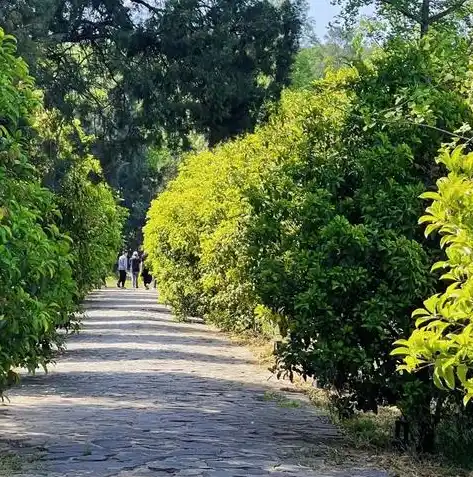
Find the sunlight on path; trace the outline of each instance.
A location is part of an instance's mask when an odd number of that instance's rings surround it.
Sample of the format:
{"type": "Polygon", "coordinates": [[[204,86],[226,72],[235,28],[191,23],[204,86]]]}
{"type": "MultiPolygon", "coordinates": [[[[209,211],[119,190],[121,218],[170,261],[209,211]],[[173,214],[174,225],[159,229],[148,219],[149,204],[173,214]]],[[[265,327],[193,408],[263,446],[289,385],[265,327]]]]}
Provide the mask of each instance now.
{"type": "Polygon", "coordinates": [[[41,461],[34,471],[24,472],[21,476],[76,477],[137,477],[168,476],[237,477],[269,475],[275,477],[384,477],[384,473],[372,470],[328,469],[321,460],[317,471],[301,465],[300,451],[319,447],[339,435],[323,414],[302,402],[299,407],[285,408],[265,398],[265,391],[279,389],[283,385],[254,363],[250,352],[227,341],[223,335],[209,331],[203,324],[175,323],[166,308],[157,304],[154,291],[108,290],[94,293],[87,302],[87,316],[82,333],[69,341],[68,349],[48,375],[43,373],[23,379],[22,386],[9,393],[11,403],[1,409],[0,418],[4,439],[11,439],[25,454],[36,448],[43,451],[41,461]]]}

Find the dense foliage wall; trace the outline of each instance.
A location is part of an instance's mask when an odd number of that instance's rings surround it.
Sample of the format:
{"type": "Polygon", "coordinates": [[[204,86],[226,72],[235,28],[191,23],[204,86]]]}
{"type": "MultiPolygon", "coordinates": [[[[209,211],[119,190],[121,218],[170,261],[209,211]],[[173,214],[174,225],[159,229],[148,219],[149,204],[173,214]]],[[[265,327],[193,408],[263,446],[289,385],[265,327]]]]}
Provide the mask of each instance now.
{"type": "Polygon", "coordinates": [[[2,352],[0,362],[0,389],[4,389],[13,377],[12,368],[16,366],[26,366],[32,370],[49,359],[51,343],[57,342],[56,327],[67,322],[74,308],[75,285],[72,279],[71,258],[69,252],[69,240],[60,231],[55,223],[59,212],[55,203],[53,194],[42,187],[35,177],[34,170],[24,152],[24,144],[28,139],[32,116],[39,102],[38,94],[34,91],[32,79],[28,77],[26,64],[15,57],[15,40],[0,32],[0,113],[2,120],[0,146],[1,153],[0,174],[0,203],[1,207],[0,238],[0,256],[2,275],[0,282],[0,344],[2,352]]]}
{"type": "Polygon", "coordinates": [[[93,183],[86,174],[92,166],[99,173],[98,165],[89,157],[84,157],[70,144],[57,142],[54,155],[47,158],[40,150],[40,144],[59,134],[56,128],[45,133],[48,124],[41,119],[44,112],[40,93],[35,88],[24,61],[16,57],[16,43],[14,38],[6,35],[0,28],[0,317],[0,393],[17,378],[13,368],[24,367],[33,370],[48,363],[52,358],[54,349],[63,342],[56,329],[72,327],[80,297],[98,282],[99,276],[105,278],[112,254],[119,245],[122,220],[110,190],[105,185],[93,183]],[[53,160],[61,164],[68,153],[79,155],[74,165],[62,174],[61,189],[48,188],[43,174],[45,165],[53,160]],[[98,252],[97,260],[84,263],[90,258],[82,251],[86,249],[98,252]],[[84,222],[77,226],[68,219],[80,217],[84,222]],[[105,226],[106,233],[100,229],[97,221],[109,218],[99,226],[105,226]],[[87,267],[93,271],[88,274],[82,271],[87,267]]]}
{"type": "Polygon", "coordinates": [[[341,414],[349,414],[357,410],[376,410],[380,404],[397,404],[412,424],[411,431],[422,448],[432,448],[437,409],[445,402],[441,391],[434,387],[427,371],[413,376],[396,375],[396,358],[391,355],[392,343],[412,330],[410,314],[435,288],[435,279],[430,273],[430,266],[439,254],[436,242],[425,239],[417,223],[424,207],[419,195],[434,184],[442,173],[434,159],[442,143],[451,140],[451,133],[473,119],[465,88],[468,72],[469,43],[462,38],[433,35],[416,42],[392,41],[385,52],[374,52],[370,59],[355,61],[355,67],[330,74],[306,92],[287,92],[269,122],[253,134],[188,159],[174,182],[153,202],[145,232],[145,244],[165,299],[181,314],[197,313],[229,329],[253,328],[264,319],[277,323],[284,339],[278,353],[278,372],[316,377],[320,385],[332,390],[341,414]]]}
{"type": "Polygon", "coordinates": [[[338,151],[331,148],[334,160],[327,155],[316,155],[323,164],[317,168],[313,167],[314,156],[312,152],[303,157],[296,168],[279,167],[272,170],[254,200],[255,212],[249,234],[254,245],[251,271],[258,294],[266,306],[283,311],[288,323],[288,333],[279,355],[280,371],[317,377],[320,385],[335,390],[340,411],[347,414],[356,410],[376,410],[380,404],[398,404],[409,419],[417,422],[411,429],[425,448],[431,448],[436,406],[442,402],[441,393],[434,388],[427,372],[419,373],[413,378],[396,374],[396,361],[390,354],[393,342],[412,328],[410,313],[427,294],[434,292],[434,280],[429,270],[438,253],[434,242],[425,240],[417,223],[424,206],[418,196],[442,174],[433,161],[442,142],[452,140],[448,133],[471,121],[471,111],[462,92],[468,66],[467,42],[450,38],[431,38],[411,44],[392,43],[385,53],[358,67],[359,77],[348,86],[354,95],[352,106],[337,142],[338,151]],[[453,54],[456,69],[441,59],[453,54]],[[326,176],[333,166],[333,161],[340,162],[328,180],[326,176]],[[292,198],[284,203],[279,197],[282,193],[292,198]],[[273,280],[267,280],[267,270],[272,270],[273,280]]]}
{"type": "Polygon", "coordinates": [[[297,157],[297,152],[308,148],[313,140],[306,133],[308,127],[325,129],[328,135],[333,133],[341,115],[333,106],[343,106],[347,101],[345,92],[327,92],[318,96],[300,92],[286,92],[277,111],[268,124],[258,129],[256,133],[220,146],[213,151],[189,156],[180,169],[179,175],[152,204],[145,232],[145,248],[160,286],[162,296],[181,315],[200,314],[228,329],[251,329],[260,327],[258,315],[265,312],[258,305],[257,295],[247,273],[249,254],[245,231],[252,212],[248,198],[252,190],[260,187],[264,171],[279,157],[297,157]],[[333,115],[324,121],[326,110],[331,107],[333,115]]]}

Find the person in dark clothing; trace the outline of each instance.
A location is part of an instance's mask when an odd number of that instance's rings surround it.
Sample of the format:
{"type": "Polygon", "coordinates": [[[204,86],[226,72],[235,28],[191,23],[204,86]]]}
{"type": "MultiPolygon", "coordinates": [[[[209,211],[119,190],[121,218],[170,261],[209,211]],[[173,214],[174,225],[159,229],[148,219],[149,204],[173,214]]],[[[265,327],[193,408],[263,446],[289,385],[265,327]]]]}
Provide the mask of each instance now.
{"type": "Polygon", "coordinates": [[[146,262],[147,255],[143,253],[142,262],[142,273],[141,273],[143,280],[144,285],[147,290],[149,289],[149,286],[152,281],[152,277],[150,273],[149,268],[146,262]]]}
{"type": "Polygon", "coordinates": [[[140,271],[141,265],[141,261],[137,251],[135,251],[132,256],[130,260],[130,268],[132,276],[132,284],[133,288],[137,288],[139,287],[138,283],[138,279],[140,271]]]}

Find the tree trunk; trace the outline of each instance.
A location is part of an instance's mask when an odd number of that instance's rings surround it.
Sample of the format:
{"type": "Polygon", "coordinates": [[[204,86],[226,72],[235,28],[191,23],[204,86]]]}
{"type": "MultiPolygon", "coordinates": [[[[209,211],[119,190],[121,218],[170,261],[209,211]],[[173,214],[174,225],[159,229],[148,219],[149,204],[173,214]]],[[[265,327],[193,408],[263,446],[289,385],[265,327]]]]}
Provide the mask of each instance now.
{"type": "Polygon", "coordinates": [[[429,28],[430,10],[430,0],[423,0],[422,3],[420,15],[421,23],[420,22],[421,32],[421,38],[425,36],[427,33],[429,28]]]}

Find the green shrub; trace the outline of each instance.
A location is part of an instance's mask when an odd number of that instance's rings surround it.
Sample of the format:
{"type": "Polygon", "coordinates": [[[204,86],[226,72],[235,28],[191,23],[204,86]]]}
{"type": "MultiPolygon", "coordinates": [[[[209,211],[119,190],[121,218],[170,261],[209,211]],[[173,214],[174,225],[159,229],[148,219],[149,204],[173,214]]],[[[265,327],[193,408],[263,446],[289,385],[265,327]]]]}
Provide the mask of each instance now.
{"type": "Polygon", "coordinates": [[[472,256],[473,238],[473,153],[466,153],[463,147],[457,147],[452,153],[446,148],[438,158],[438,162],[446,166],[449,174],[437,181],[437,192],[426,192],[421,197],[434,200],[419,222],[427,224],[425,231],[426,236],[437,233],[441,236],[440,244],[445,248],[445,256],[432,267],[432,271],[442,271],[441,279],[446,282],[441,293],[437,293],[424,302],[424,306],[412,312],[416,328],[407,340],[403,339],[396,342],[397,346],[391,354],[403,357],[399,370],[427,374],[439,388],[448,392],[445,402],[445,413],[437,419],[439,447],[446,455],[467,463],[473,449],[473,436],[471,429],[473,418],[473,407],[469,402],[473,396],[473,354],[472,350],[473,336],[472,330],[473,264],[472,256]],[[462,402],[468,407],[462,410],[462,402]]]}
{"type": "Polygon", "coordinates": [[[41,96],[34,88],[34,81],[28,74],[27,64],[16,57],[16,41],[0,29],[0,267],[2,271],[0,283],[0,393],[17,378],[13,368],[24,367],[33,372],[39,365],[45,367],[53,357],[54,350],[63,344],[64,335],[59,335],[57,328],[69,328],[75,324],[74,314],[82,297],[93,287],[99,285],[109,272],[121,240],[120,235],[123,216],[109,187],[103,182],[99,165],[88,152],[87,141],[78,124],[67,125],[54,113],[45,113],[41,101],[41,96]]]}
{"type": "MultiPolygon", "coordinates": [[[[332,103],[345,104],[346,95],[328,91],[319,97],[306,92],[286,92],[277,112],[266,126],[259,128],[256,133],[226,144],[215,149],[188,157],[181,168],[178,176],[152,204],[145,229],[145,249],[148,254],[164,300],[172,305],[178,315],[200,315],[226,329],[238,330],[255,329],[271,334],[277,314],[266,311],[260,306],[252,283],[247,276],[249,253],[245,229],[251,213],[247,198],[253,188],[258,186],[264,171],[280,156],[295,154],[298,149],[306,149],[311,139],[306,135],[304,119],[311,115],[313,127],[317,127],[332,103]]],[[[332,107],[332,115],[323,125],[329,135],[340,118],[340,112],[332,107]]]]}
{"type": "Polygon", "coordinates": [[[473,368],[473,354],[471,347],[473,340],[473,324],[472,320],[473,302],[473,261],[472,257],[473,241],[473,153],[465,154],[462,147],[457,147],[452,154],[445,150],[437,161],[447,166],[449,174],[437,181],[438,192],[425,192],[421,197],[434,200],[419,222],[428,224],[425,231],[426,236],[438,231],[442,237],[441,245],[446,247],[446,260],[438,261],[431,270],[443,270],[442,279],[450,283],[444,292],[434,295],[424,302],[424,307],[415,310],[412,316],[416,319],[416,327],[409,339],[396,341],[397,347],[391,354],[403,356],[404,363],[398,368],[411,372],[427,365],[432,365],[433,378],[438,388],[455,390],[457,386],[465,392],[465,405],[473,396],[473,378],[471,372],[473,368]]]}
{"type": "Polygon", "coordinates": [[[105,181],[99,161],[91,155],[90,148],[93,138],[85,135],[78,121],[68,123],[55,112],[42,111],[36,119],[38,134],[34,153],[36,161],[41,171],[42,183],[55,193],[57,204],[61,214],[57,223],[58,227],[71,238],[71,250],[73,257],[74,278],[81,298],[93,288],[101,286],[113,268],[117,253],[122,243],[121,234],[125,217],[124,210],[117,205],[117,199],[114,192],[105,181]]]}
{"type": "Polygon", "coordinates": [[[267,173],[251,199],[253,211],[248,230],[252,273],[257,293],[265,306],[283,315],[287,331],[278,359],[279,372],[317,377],[319,384],[336,392],[341,413],[376,409],[381,404],[398,404],[411,422],[412,433],[424,448],[432,447],[434,410],[442,402],[441,393],[433,388],[427,376],[403,377],[396,374],[396,360],[389,355],[394,341],[408,334],[411,328],[410,313],[425,295],[433,292],[435,284],[429,272],[430,263],[438,253],[434,244],[424,239],[416,222],[423,208],[419,196],[441,173],[432,160],[443,141],[451,138],[442,130],[453,131],[472,118],[462,90],[468,67],[467,44],[462,40],[428,38],[421,43],[393,44],[382,54],[356,66],[359,73],[347,87],[353,96],[342,127],[335,131],[335,137],[326,139],[320,132],[321,123],[311,127],[310,117],[306,119],[307,148],[298,150],[299,157],[284,154],[267,173]]]}
{"type": "Polygon", "coordinates": [[[15,379],[13,367],[24,366],[31,370],[41,365],[45,366],[50,359],[53,346],[61,343],[55,328],[69,322],[71,313],[75,310],[74,297],[77,289],[72,279],[70,247],[70,239],[61,233],[55,223],[59,214],[53,194],[42,187],[36,179],[34,170],[24,153],[25,143],[30,136],[32,117],[39,103],[39,95],[34,91],[33,82],[23,61],[15,57],[16,46],[13,38],[6,35],[0,29],[0,268],[3,274],[0,283],[0,392],[15,379]]]}
{"type": "Polygon", "coordinates": [[[177,314],[204,316],[219,323],[226,328],[244,328],[251,325],[252,313],[255,306],[251,288],[241,275],[243,252],[239,247],[241,225],[245,220],[248,207],[242,200],[241,188],[245,186],[250,174],[257,176],[258,163],[250,157],[250,146],[242,141],[235,141],[219,148],[214,152],[204,152],[187,158],[178,175],[165,192],[154,201],[149,212],[149,221],[145,228],[145,249],[149,256],[154,274],[157,278],[163,299],[172,305],[177,314]]]}

